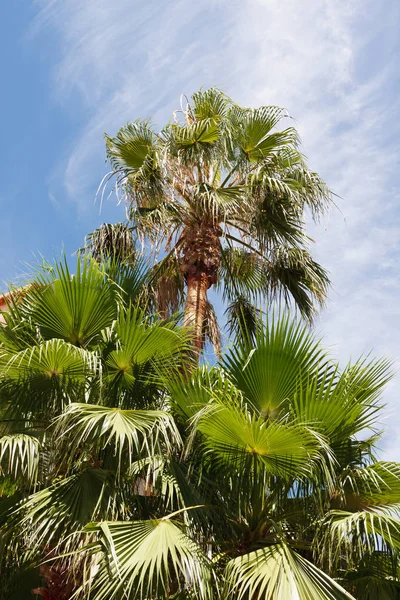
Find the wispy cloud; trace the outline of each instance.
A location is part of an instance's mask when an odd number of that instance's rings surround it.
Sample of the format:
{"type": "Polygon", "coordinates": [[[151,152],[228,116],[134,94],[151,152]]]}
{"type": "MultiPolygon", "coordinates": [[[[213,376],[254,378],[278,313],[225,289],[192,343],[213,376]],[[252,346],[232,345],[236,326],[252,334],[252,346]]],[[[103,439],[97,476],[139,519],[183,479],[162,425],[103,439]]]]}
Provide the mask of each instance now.
{"type": "MultiPolygon", "coordinates": [[[[38,14],[34,27],[36,33],[52,35],[59,45],[60,60],[54,67],[55,95],[67,109],[72,98],[80,107],[80,122],[85,118],[81,133],[67,152],[65,170],[59,171],[52,185],[64,185],[71,200],[79,199],[79,210],[92,210],[91,199],[104,166],[103,131],[113,132],[128,119],[152,115],[160,125],[168,119],[182,92],[190,93],[199,86],[218,85],[244,105],[278,104],[286,107],[296,120],[310,164],[320,172],[339,196],[338,207],[317,227],[310,228],[318,243],[315,250],[320,261],[330,269],[333,286],[330,301],[317,326],[344,361],[369,349],[398,359],[398,336],[400,328],[399,281],[398,273],[400,220],[398,176],[398,110],[399,86],[397,32],[400,21],[400,6],[397,0],[352,0],[307,0],[206,0],[196,3],[178,0],[145,3],[128,0],[67,0],[37,0],[38,14]],[[82,204],[83,196],[90,200],[82,204]]],[[[400,455],[400,442],[395,438],[400,417],[393,417],[389,422],[388,452],[390,456],[400,455]]],[[[396,413],[396,388],[393,384],[386,394],[390,413],[396,413]]]]}

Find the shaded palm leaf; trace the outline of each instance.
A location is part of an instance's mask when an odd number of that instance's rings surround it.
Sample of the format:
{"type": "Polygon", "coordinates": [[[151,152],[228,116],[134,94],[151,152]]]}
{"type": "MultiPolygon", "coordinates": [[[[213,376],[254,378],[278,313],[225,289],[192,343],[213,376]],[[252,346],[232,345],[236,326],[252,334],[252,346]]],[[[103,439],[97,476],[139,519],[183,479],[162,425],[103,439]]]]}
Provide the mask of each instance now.
{"type": "MultiPolygon", "coordinates": [[[[58,481],[46,488],[30,496],[13,514],[9,523],[14,531],[20,531],[22,536],[30,532],[31,540],[31,550],[39,550],[44,542],[48,548],[54,546],[67,535],[74,533],[92,520],[113,515],[116,509],[115,498],[114,475],[105,469],[86,468],[79,473],[58,481]]],[[[79,537],[69,539],[69,544],[79,544],[79,537]]]]}
{"type": "Polygon", "coordinates": [[[104,223],[97,229],[88,235],[85,241],[85,248],[96,260],[111,259],[119,261],[125,261],[132,258],[135,252],[135,247],[133,239],[132,230],[129,226],[124,223],[118,223],[114,224],[104,223]]]}

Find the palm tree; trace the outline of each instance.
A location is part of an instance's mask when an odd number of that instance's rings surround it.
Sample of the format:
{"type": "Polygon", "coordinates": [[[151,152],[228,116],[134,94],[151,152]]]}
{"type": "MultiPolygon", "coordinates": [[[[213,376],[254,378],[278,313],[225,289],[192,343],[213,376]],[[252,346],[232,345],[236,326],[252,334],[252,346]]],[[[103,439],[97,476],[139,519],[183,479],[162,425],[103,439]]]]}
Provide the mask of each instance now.
{"type": "Polygon", "coordinates": [[[190,357],[187,333],[175,324],[157,321],[138,307],[136,299],[111,278],[104,265],[87,258],[79,258],[74,277],[63,261],[41,275],[5,316],[7,325],[0,329],[0,493],[0,598],[22,598],[16,584],[38,578],[31,586],[41,597],[96,600],[129,599],[210,599],[277,600],[387,599],[399,597],[400,464],[377,460],[375,454],[381,390],[391,374],[388,362],[362,360],[341,370],[306,327],[285,317],[258,324],[254,337],[243,332],[217,365],[186,370],[190,357]],[[41,563],[42,584],[36,568],[41,563]]]}
{"type": "Polygon", "coordinates": [[[299,137],[294,127],[276,128],[288,118],[285,111],[275,106],[266,106],[254,109],[240,107],[217,88],[195,92],[183,110],[175,111],[171,122],[157,133],[148,120],[138,120],[122,127],[115,137],[106,136],[107,154],[112,170],[108,178],[116,178],[116,187],[128,203],[129,219],[133,225],[135,236],[142,242],[147,241],[156,255],[162,249],[163,257],[153,276],[184,304],[184,324],[193,329],[195,353],[199,356],[208,320],[217,321],[206,292],[213,286],[223,289],[225,299],[230,303],[231,319],[247,314],[250,300],[283,296],[286,301],[293,302],[304,316],[311,319],[316,305],[325,301],[329,281],[325,270],[312,259],[304,226],[305,210],[309,211],[315,219],[331,201],[331,194],[322,179],[308,168],[299,148],[299,137]]]}
{"type": "Polygon", "coordinates": [[[65,259],[52,265],[45,264],[21,295],[10,293],[7,312],[3,313],[5,325],[0,328],[0,529],[2,541],[0,551],[0,598],[19,599],[22,594],[20,584],[36,588],[39,595],[49,598],[69,599],[81,575],[65,567],[42,564],[40,571],[46,585],[41,587],[37,565],[47,556],[53,556],[56,548],[67,552],[73,545],[68,539],[59,546],[64,537],[87,524],[90,519],[123,516],[122,499],[124,492],[115,464],[116,456],[90,453],[77,446],[67,461],[62,445],[73,446],[73,437],[70,431],[61,431],[57,423],[61,415],[95,407],[99,408],[96,438],[115,439],[126,452],[125,441],[135,457],[143,444],[154,451],[179,437],[171,415],[164,411],[164,394],[159,382],[159,372],[175,370],[175,364],[186,365],[186,337],[172,322],[162,324],[147,314],[145,300],[146,274],[141,263],[130,266],[110,262],[100,264],[89,258],[79,256],[75,274],[71,273],[65,259]],[[135,411],[131,410],[130,396],[135,398],[135,411]]]}

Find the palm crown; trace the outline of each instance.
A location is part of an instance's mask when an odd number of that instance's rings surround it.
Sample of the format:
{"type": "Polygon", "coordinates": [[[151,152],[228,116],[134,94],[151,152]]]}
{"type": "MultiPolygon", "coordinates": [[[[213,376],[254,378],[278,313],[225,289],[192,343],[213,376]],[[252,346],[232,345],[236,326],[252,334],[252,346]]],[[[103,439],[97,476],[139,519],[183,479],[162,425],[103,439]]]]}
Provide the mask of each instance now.
{"type": "Polygon", "coordinates": [[[315,218],[331,200],[331,194],[318,174],[310,171],[300,150],[297,132],[292,126],[277,130],[288,117],[284,110],[274,106],[266,106],[256,109],[242,108],[219,90],[213,88],[193,94],[191,103],[181,110],[175,111],[173,120],[157,134],[148,120],[138,120],[123,127],[115,137],[106,136],[107,154],[119,189],[123,191],[128,202],[130,219],[139,238],[150,241],[154,251],[162,249],[166,253],[156,271],[158,284],[168,289],[171,306],[178,305],[186,287],[184,322],[193,328],[196,353],[200,352],[204,330],[210,318],[216,321],[206,291],[213,285],[221,286],[230,305],[232,319],[242,316],[256,298],[282,296],[293,300],[303,315],[311,319],[316,303],[324,302],[329,281],[324,269],[311,258],[308,239],[304,231],[304,213],[307,208],[315,218]]]}
{"type": "MultiPolygon", "coordinates": [[[[395,598],[398,591],[400,464],[378,461],[374,452],[381,391],[391,372],[387,361],[360,361],[341,370],[304,325],[282,318],[259,323],[254,339],[244,334],[213,368],[202,365],[188,375],[185,368],[191,360],[187,332],[175,324],[157,321],[138,307],[143,280],[139,270],[127,272],[126,267],[105,265],[79,258],[74,276],[63,261],[34,280],[24,295],[9,307],[5,326],[0,329],[0,490],[0,594],[7,599],[27,577],[38,577],[35,567],[40,562],[45,588],[32,579],[39,595],[61,599],[213,599],[274,600],[289,598],[325,600],[395,598]]],[[[20,587],[13,598],[23,598],[20,587]]]]}

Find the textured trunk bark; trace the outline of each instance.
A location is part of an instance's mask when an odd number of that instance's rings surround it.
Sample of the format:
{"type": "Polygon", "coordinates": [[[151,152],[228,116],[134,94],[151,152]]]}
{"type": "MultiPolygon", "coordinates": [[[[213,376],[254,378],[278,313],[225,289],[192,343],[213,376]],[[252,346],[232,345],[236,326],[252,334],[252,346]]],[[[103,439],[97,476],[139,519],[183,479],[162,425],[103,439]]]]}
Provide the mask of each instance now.
{"type": "Polygon", "coordinates": [[[203,219],[188,224],[182,234],[180,253],[180,267],[185,279],[187,287],[187,293],[184,311],[184,325],[191,328],[193,332],[193,348],[195,355],[199,359],[202,347],[203,324],[206,316],[207,304],[207,290],[217,282],[220,256],[220,242],[221,228],[216,224],[203,219]]]}
{"type": "Polygon", "coordinates": [[[184,310],[184,325],[192,330],[193,334],[193,347],[197,360],[200,356],[202,345],[202,340],[203,324],[205,316],[207,301],[207,291],[210,285],[208,276],[204,273],[198,273],[187,276],[187,293],[184,310]]]}

